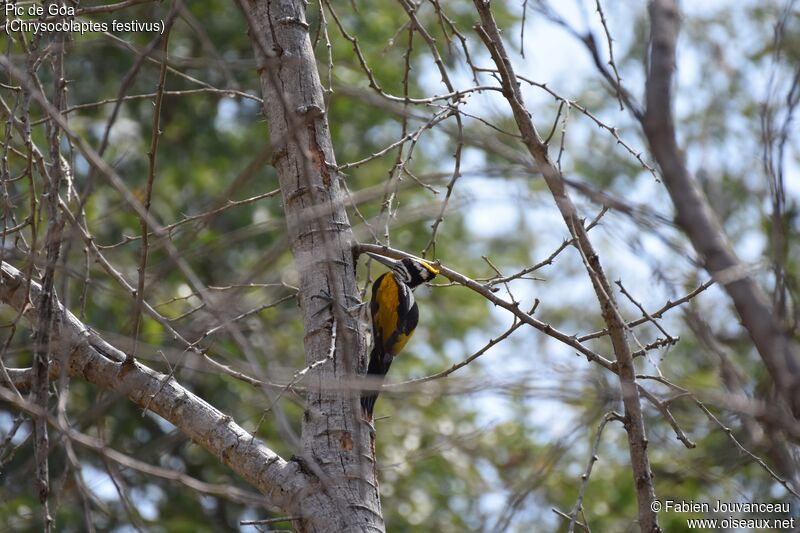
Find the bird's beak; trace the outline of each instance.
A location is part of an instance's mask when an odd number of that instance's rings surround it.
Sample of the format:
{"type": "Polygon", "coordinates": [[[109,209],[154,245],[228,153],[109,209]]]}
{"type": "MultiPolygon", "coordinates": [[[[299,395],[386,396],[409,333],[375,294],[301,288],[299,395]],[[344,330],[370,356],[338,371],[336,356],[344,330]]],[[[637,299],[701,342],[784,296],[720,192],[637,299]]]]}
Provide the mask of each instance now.
{"type": "Polygon", "coordinates": [[[379,255],[368,252],[365,253],[375,260],[388,267],[389,268],[394,270],[399,265],[400,261],[399,261],[379,255]]]}

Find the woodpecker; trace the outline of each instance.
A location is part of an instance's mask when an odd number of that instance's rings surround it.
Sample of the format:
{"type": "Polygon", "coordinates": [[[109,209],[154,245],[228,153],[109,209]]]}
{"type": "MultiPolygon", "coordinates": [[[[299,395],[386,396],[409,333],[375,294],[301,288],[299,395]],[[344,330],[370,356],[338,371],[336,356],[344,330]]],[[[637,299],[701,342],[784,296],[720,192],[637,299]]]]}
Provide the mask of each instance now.
{"type": "MultiPolygon", "coordinates": [[[[388,371],[393,360],[399,353],[413,334],[418,322],[419,314],[413,291],[418,286],[433,279],[440,271],[428,262],[409,259],[395,260],[367,252],[369,256],[388,267],[390,271],[381,275],[373,284],[370,306],[372,320],[373,344],[367,372],[368,376],[382,379],[388,371]]],[[[374,407],[378,394],[378,390],[369,390],[362,393],[361,404],[366,416],[371,419],[374,407]]]]}

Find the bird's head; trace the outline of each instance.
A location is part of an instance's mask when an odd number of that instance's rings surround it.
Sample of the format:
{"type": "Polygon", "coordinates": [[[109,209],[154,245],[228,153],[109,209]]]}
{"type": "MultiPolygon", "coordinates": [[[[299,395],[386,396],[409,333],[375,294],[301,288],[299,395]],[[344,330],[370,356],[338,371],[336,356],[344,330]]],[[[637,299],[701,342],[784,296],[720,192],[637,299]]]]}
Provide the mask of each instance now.
{"type": "Polygon", "coordinates": [[[413,260],[409,258],[404,258],[400,260],[391,259],[383,256],[367,252],[368,255],[377,261],[385,265],[392,270],[399,280],[403,282],[412,289],[435,278],[439,271],[434,265],[426,261],[420,260],[413,260]]]}

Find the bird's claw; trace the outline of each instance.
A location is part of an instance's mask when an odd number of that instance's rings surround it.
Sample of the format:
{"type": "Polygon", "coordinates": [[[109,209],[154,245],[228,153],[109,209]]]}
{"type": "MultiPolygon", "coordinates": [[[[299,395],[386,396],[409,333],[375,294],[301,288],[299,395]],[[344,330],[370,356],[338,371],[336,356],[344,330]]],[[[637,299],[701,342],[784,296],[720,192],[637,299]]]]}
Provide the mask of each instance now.
{"type": "MultiPolygon", "coordinates": [[[[317,299],[324,300],[325,304],[322,308],[315,312],[313,316],[316,316],[327,310],[331,309],[335,299],[327,289],[322,289],[319,294],[312,295],[310,299],[317,299]]],[[[346,307],[345,305],[339,304],[340,307],[345,310],[348,314],[360,309],[369,302],[361,302],[351,307],[346,307]]]]}

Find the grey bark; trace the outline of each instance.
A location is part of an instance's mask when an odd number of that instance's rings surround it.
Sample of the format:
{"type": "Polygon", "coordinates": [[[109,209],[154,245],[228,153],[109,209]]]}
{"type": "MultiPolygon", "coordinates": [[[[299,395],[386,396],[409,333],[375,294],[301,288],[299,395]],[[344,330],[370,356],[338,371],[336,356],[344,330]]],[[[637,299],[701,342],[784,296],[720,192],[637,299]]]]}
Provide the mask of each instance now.
{"type": "Polygon", "coordinates": [[[676,221],[689,238],[705,268],[723,287],[733,302],[742,323],[753,341],[781,396],[791,408],[796,418],[800,415],[800,350],[774,313],[766,296],[752,277],[747,266],[741,263],[731,247],[720,223],[695,177],[689,172],[677,143],[672,111],[672,78],[675,67],[676,42],[679,30],[679,11],[675,0],[652,0],[649,6],[651,25],[649,64],[646,85],[646,111],[642,123],[648,142],[662,173],[663,179],[676,210],[676,221]]]}
{"type": "Polygon", "coordinates": [[[359,334],[357,307],[361,302],[356,281],[352,247],[353,237],[343,201],[324,106],[323,93],[306,23],[305,2],[298,0],[260,0],[254,3],[244,0],[241,5],[250,26],[250,34],[260,71],[265,114],[270,130],[273,158],[282,193],[290,243],[299,277],[299,300],[303,312],[306,360],[311,375],[307,380],[309,392],[302,426],[302,451],[299,460],[318,480],[309,494],[315,508],[295,525],[302,531],[363,531],[384,529],[375,467],[373,432],[361,416],[358,391],[337,387],[326,388],[325,383],[350,382],[365,365],[366,347],[359,334]]]}

